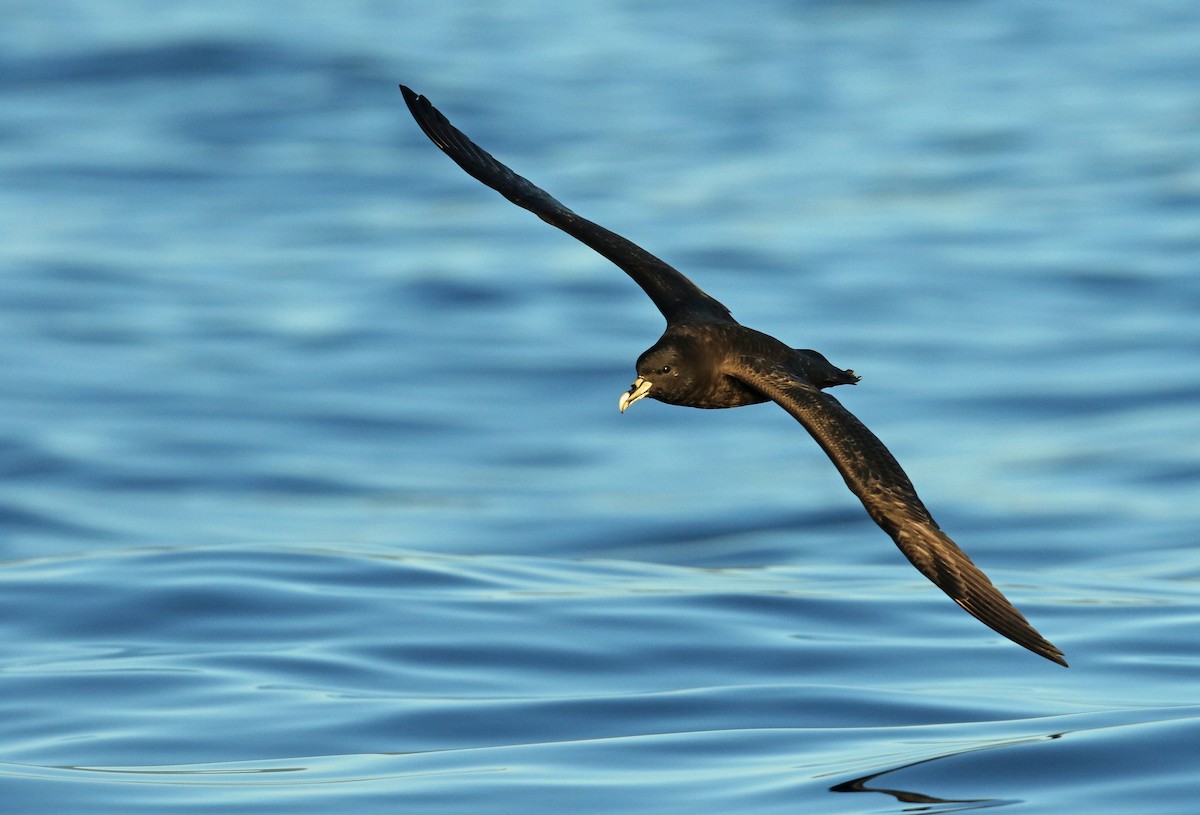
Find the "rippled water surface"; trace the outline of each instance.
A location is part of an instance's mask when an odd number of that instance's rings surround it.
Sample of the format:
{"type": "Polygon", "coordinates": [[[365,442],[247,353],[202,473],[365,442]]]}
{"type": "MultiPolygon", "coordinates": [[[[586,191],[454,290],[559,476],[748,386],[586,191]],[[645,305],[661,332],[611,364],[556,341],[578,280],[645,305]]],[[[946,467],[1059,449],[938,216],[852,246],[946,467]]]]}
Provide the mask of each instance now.
{"type": "Polygon", "coordinates": [[[1195,812],[1200,770],[1200,7],[1183,0],[1098,6],[1064,2],[701,2],[81,3],[4,3],[0,76],[0,794],[10,812],[690,812],[1195,812]],[[677,264],[747,323],[859,372],[864,382],[837,395],[890,445],[943,525],[1072,662],[1066,671],[992,634],[927,583],[870,521],[813,441],[777,407],[695,412],[645,401],[621,417],[615,403],[663,321],[619,270],[469,179],[426,142],[401,104],[398,81],[427,94],[478,141],[575,208],[677,264]]]}

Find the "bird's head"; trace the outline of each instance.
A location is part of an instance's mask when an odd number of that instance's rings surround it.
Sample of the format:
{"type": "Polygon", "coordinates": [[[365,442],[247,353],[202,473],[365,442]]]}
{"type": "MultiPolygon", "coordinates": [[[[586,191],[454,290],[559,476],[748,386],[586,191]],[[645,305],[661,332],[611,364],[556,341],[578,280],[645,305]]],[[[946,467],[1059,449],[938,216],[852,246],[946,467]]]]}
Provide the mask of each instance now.
{"type": "Polygon", "coordinates": [[[694,392],[696,384],[695,378],[690,372],[691,367],[677,342],[661,340],[640,356],[636,364],[637,378],[628,391],[622,394],[619,401],[619,408],[622,413],[635,402],[646,396],[671,404],[687,404],[689,395],[694,392]]]}

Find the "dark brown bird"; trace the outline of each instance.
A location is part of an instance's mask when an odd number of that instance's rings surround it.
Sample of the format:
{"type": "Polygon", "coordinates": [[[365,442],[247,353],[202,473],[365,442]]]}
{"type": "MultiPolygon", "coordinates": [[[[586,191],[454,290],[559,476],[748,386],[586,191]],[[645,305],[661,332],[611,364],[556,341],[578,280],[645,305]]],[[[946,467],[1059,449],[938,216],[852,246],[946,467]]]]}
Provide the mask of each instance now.
{"type": "Polygon", "coordinates": [[[636,360],[637,379],[618,402],[621,411],[646,396],[669,404],[700,408],[726,408],[773,401],[795,418],[824,450],[871,517],[893,540],[915,567],[971,615],[1010,640],[1060,665],[1067,666],[1061,651],[1041,636],[931,517],[902,468],[881,441],[823,388],[858,382],[853,371],[838,369],[816,351],[791,348],[778,340],[737,323],[726,307],[699,288],[680,272],[626,239],[578,215],[538,187],[505,166],[459,131],[424,97],[401,85],[403,96],[416,121],[427,136],[469,175],[595,250],[627,273],[645,292],[666,318],[667,327],[662,337],[636,360]]]}

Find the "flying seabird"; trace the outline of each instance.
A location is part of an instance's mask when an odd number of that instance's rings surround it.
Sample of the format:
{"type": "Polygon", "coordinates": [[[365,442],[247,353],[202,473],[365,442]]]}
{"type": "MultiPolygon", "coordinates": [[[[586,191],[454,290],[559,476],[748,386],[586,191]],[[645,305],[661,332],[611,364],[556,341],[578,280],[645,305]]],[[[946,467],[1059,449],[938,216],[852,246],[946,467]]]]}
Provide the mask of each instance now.
{"type": "Polygon", "coordinates": [[[619,399],[620,412],[645,396],[673,405],[701,408],[731,408],[773,400],[805,428],[832,461],[870,516],[892,539],[914,566],[967,612],[1008,639],[1060,665],[1067,666],[1061,651],[1039,634],[975,564],[940,528],[920,499],[906,474],[882,442],[840,403],[822,389],[860,381],[853,371],[838,369],[817,351],[791,348],[775,338],[739,324],[723,304],[712,298],[676,269],[614,232],[583,218],[490,155],[457,129],[424,97],[401,85],[404,101],[424,133],[463,170],[513,203],[591,247],[627,273],[645,292],[665,317],[668,326],[660,339],[637,359],[635,382],[619,399]]]}

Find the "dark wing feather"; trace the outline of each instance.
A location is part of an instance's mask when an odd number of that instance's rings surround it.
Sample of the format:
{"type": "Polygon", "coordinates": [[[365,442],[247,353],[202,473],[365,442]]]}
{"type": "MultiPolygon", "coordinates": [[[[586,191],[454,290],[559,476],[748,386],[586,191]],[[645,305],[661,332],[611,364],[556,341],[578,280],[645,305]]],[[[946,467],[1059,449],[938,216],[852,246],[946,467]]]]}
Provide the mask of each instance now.
{"type": "Polygon", "coordinates": [[[1060,650],[1041,636],[959,547],[937,525],[918,496],[907,475],[881,441],[834,398],[787,371],[745,358],[728,373],[768,396],[801,423],[833,461],[852,492],[859,497],[870,516],[887,533],[916,568],[970,614],[1010,640],[1061,665],[1067,665],[1060,650]]]}
{"type": "Polygon", "coordinates": [[[467,173],[511,201],[582,242],[620,267],[642,288],[670,323],[693,321],[733,322],[729,312],[723,305],[705,293],[680,272],[625,238],[577,215],[547,193],[494,158],[457,129],[424,97],[401,85],[401,91],[411,113],[426,135],[467,173]]]}

